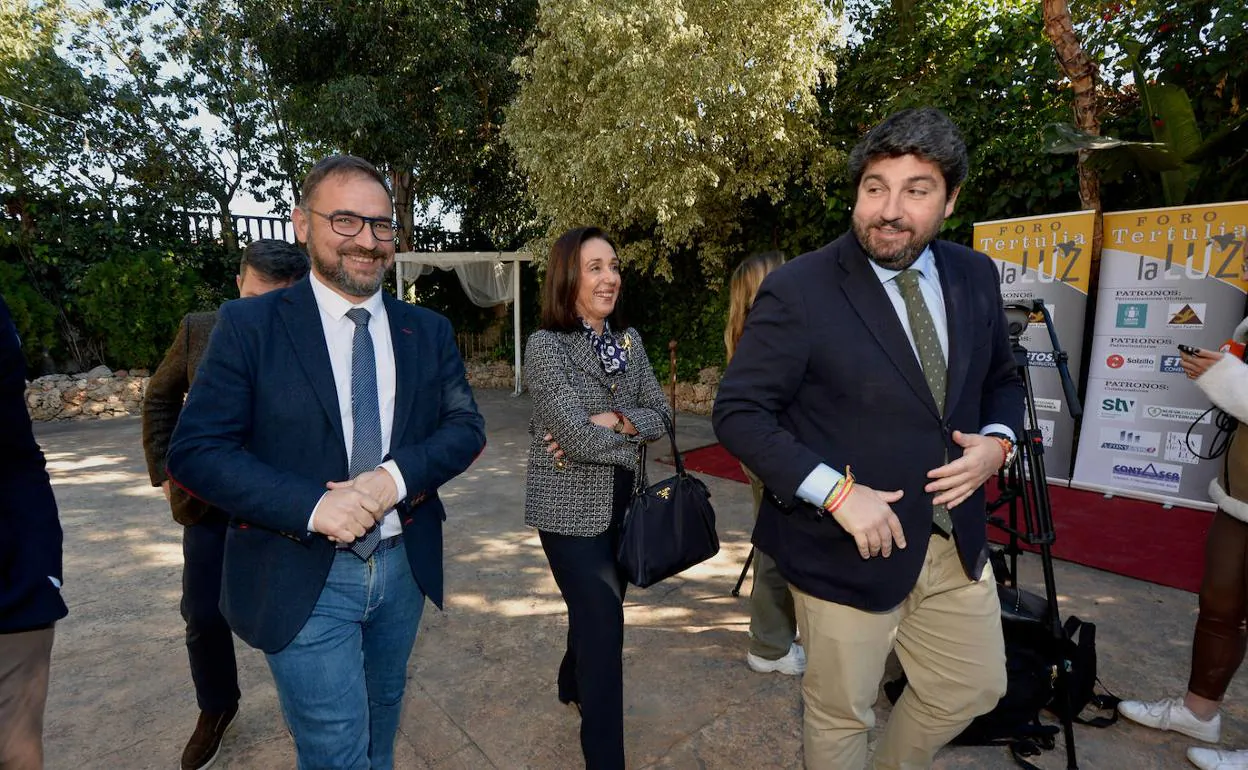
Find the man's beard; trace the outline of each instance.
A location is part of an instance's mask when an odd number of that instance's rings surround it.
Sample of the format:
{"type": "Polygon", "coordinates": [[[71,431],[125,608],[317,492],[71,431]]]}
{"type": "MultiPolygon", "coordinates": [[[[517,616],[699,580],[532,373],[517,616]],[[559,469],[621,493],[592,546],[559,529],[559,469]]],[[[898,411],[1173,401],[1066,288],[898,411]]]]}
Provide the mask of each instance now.
{"type": "Polygon", "coordinates": [[[370,250],[358,248],[337,252],[336,259],[326,259],[315,249],[309,247],[309,252],[320,276],[329,283],[352,297],[369,298],[380,289],[385,277],[385,269],[378,271],[376,279],[364,279],[353,276],[347,269],[345,262],[349,256],[364,256],[378,260],[385,259],[381,250],[370,250]]]}
{"type": "Polygon", "coordinates": [[[876,264],[888,270],[903,270],[909,268],[918,258],[939,232],[944,222],[943,216],[928,230],[919,232],[912,228],[905,228],[911,235],[909,243],[892,252],[883,252],[873,247],[870,242],[871,228],[885,226],[888,222],[877,220],[869,224],[862,224],[855,218],[852,222],[853,232],[863,249],[876,264]]]}

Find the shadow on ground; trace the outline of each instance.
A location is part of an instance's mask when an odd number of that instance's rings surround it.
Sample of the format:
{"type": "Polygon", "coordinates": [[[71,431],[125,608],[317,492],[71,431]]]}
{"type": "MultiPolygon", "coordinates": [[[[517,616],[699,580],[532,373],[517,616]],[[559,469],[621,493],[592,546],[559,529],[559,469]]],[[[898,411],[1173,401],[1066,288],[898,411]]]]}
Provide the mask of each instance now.
{"type": "MultiPolygon", "coordinates": [[[[48,768],[174,768],[196,716],[179,615],[181,539],[158,489],[150,487],[142,459],[137,418],[42,425],[36,431],[47,454],[65,529],[65,592],[71,615],[58,626],[45,739],[48,768]]],[[[522,526],[528,398],[481,390],[477,395],[488,424],[489,446],[472,468],[442,491],[449,512],[445,537],[448,600],[444,613],[428,608],[409,668],[409,684],[397,756],[397,768],[572,768],[580,765],[577,718],[555,699],[554,680],[566,633],[565,611],[534,532],[522,526]]],[[[748,601],[729,594],[749,550],[750,496],[746,485],[709,477],[723,548],[716,558],[656,587],[629,591],[626,609],[626,742],[630,768],[801,768],[800,682],[777,674],[755,675],[744,666],[748,601]]],[[[1182,692],[1196,604],[1194,595],[1060,562],[1056,574],[1064,611],[1098,623],[1101,679],[1120,695],[1155,697],[1182,692]]],[[[262,655],[237,643],[244,704],[217,766],[272,769],[293,766],[293,749],[278,712],[275,691],[262,655]]],[[[1183,768],[1187,739],[1123,724],[1104,730],[1076,728],[1081,768],[1183,768]]],[[[936,768],[1012,768],[1004,748],[949,748],[938,757],[936,768]]],[[[1237,704],[1242,688],[1232,687],[1224,720],[1224,741],[1248,747],[1248,711],[1237,704]]],[[[707,419],[681,414],[677,426],[682,447],[688,449],[714,442],[707,419]]],[[[1042,769],[1067,767],[1061,748],[1035,760],[1042,769]]],[[[1040,572],[1035,560],[1024,562],[1023,581],[1035,585],[1040,572]]],[[[652,478],[670,474],[669,466],[651,465],[652,478]]],[[[882,725],[888,714],[882,697],[878,711],[882,725]]]]}

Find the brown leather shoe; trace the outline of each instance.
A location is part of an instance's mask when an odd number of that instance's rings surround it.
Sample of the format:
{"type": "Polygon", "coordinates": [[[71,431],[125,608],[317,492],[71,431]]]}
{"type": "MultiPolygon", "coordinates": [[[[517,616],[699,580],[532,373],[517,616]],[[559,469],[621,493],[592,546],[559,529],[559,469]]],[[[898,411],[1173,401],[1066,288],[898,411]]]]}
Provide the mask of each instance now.
{"type": "Polygon", "coordinates": [[[222,738],[235,719],[238,709],[237,704],[227,711],[215,713],[201,711],[195,729],[184,750],[181,759],[181,770],[204,770],[212,765],[219,754],[222,738]]]}

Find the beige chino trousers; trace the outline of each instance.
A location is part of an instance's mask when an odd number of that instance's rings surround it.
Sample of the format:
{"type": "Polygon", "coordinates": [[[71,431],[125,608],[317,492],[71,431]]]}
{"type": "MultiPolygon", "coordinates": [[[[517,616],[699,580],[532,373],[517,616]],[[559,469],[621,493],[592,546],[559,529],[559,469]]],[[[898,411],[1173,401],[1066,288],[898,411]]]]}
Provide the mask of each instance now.
{"type": "Polygon", "coordinates": [[[1006,687],[1005,660],[999,605],[992,568],[987,564],[978,582],[967,579],[952,539],[933,534],[916,584],[902,604],[887,612],[869,612],[818,599],[793,588],[799,625],[802,629],[808,664],[802,683],[804,707],[803,741],[806,767],[810,770],[863,770],[867,764],[868,732],[875,724],[874,706],[889,653],[895,649],[909,682],[890,716],[874,753],[872,767],[878,770],[917,770],[930,767],[936,752],[979,715],[993,709],[1006,687]]]}

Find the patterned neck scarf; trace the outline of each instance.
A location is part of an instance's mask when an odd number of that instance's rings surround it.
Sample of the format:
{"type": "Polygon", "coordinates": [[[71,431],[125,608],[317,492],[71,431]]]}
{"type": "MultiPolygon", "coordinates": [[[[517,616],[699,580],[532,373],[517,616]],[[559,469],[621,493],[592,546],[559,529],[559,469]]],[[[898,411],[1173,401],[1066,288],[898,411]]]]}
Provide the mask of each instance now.
{"type": "Polygon", "coordinates": [[[617,335],[613,334],[606,320],[603,321],[603,332],[600,336],[587,321],[581,319],[582,324],[589,341],[597,353],[604,370],[608,374],[623,373],[627,370],[629,340],[625,334],[623,341],[617,340],[617,335]]]}

